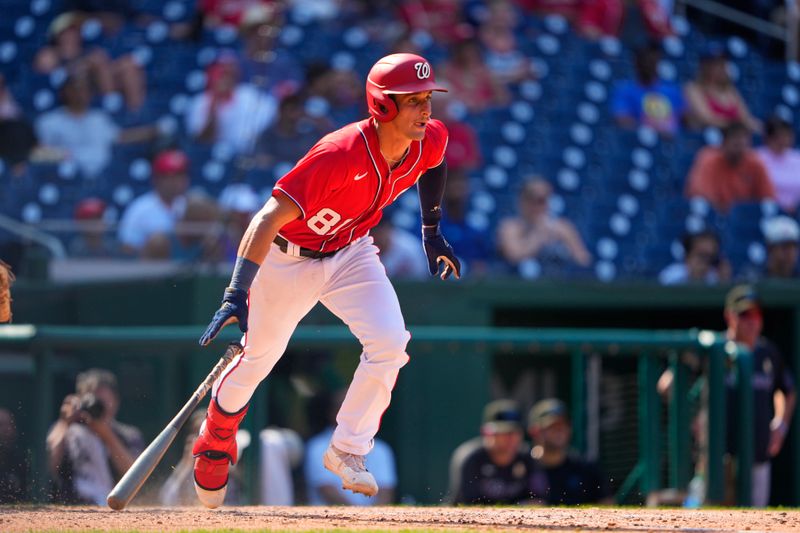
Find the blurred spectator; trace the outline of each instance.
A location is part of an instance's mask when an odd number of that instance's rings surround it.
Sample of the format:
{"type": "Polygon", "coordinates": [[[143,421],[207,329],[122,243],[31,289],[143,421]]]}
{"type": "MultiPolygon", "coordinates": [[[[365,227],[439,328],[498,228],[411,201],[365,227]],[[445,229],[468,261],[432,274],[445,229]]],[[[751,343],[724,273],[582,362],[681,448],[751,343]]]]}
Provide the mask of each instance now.
{"type": "Polygon", "coordinates": [[[735,123],[743,123],[751,132],[760,132],[762,127],[761,122],[751,115],[747,105],[731,79],[728,69],[725,51],[722,45],[715,43],[708,46],[701,57],[699,68],[696,79],[687,83],[685,89],[686,99],[688,103],[688,118],[691,125],[698,128],[711,127],[724,128],[735,123]]]}
{"type": "Polygon", "coordinates": [[[770,279],[791,279],[798,276],[798,255],[800,248],[800,227],[794,219],[784,215],[780,215],[766,220],[763,224],[763,230],[767,251],[764,276],[770,279]]]}
{"type": "Polygon", "coordinates": [[[240,83],[240,72],[238,62],[232,56],[225,56],[207,68],[207,87],[206,91],[194,97],[188,109],[186,120],[187,131],[193,137],[201,142],[225,145],[236,153],[246,153],[252,150],[259,134],[274,121],[277,111],[277,101],[274,96],[264,93],[250,83],[240,83]]]}
{"type": "Polygon", "coordinates": [[[767,121],[765,128],[765,145],[757,149],[757,153],[765,167],[775,190],[777,202],[782,209],[790,213],[795,213],[800,203],[800,151],[794,147],[795,141],[795,135],[792,125],[779,117],[774,117],[767,121]]]}
{"type": "Polygon", "coordinates": [[[645,24],[646,29],[651,39],[660,40],[673,34],[670,18],[672,11],[672,0],[637,0],[638,7],[645,24]]]}
{"type": "Polygon", "coordinates": [[[723,139],[720,147],[707,146],[698,152],[688,175],[685,194],[687,198],[698,197],[705,198],[718,212],[726,213],[734,203],[775,198],[775,192],[764,165],[751,147],[751,133],[744,124],[735,122],[723,129],[723,139]]]}
{"type": "Polygon", "coordinates": [[[439,117],[446,124],[449,135],[446,151],[446,158],[448,169],[448,175],[459,172],[474,170],[479,167],[482,161],[482,156],[477,134],[473,126],[463,120],[467,112],[466,106],[459,101],[451,100],[445,100],[435,106],[434,115],[439,117]],[[439,114],[438,109],[443,109],[443,113],[439,114]]]}
{"type": "Polygon", "coordinates": [[[186,196],[184,211],[175,224],[173,231],[155,233],[147,240],[139,256],[145,259],[175,260],[186,263],[220,262],[223,258],[225,233],[220,210],[216,202],[203,192],[189,192],[186,196]]]}
{"type": "MultiPolygon", "coordinates": [[[[753,361],[752,389],[753,393],[753,429],[754,449],[751,496],[753,507],[763,507],[769,504],[771,481],[771,459],[781,451],[793,417],[796,401],[796,395],[794,379],[782,356],[775,346],[761,335],[763,324],[761,305],[755,290],[750,285],[741,285],[733,288],[727,295],[725,305],[725,318],[727,326],[727,338],[742,344],[751,350],[753,361]]],[[[731,366],[726,380],[728,421],[727,426],[727,451],[735,455],[738,419],[735,415],[738,395],[735,366],[731,366]]],[[[726,465],[726,502],[732,505],[735,501],[734,464],[731,459],[726,465]]]]}
{"type": "Polygon", "coordinates": [[[78,12],[85,15],[91,14],[93,18],[97,18],[101,24],[105,33],[110,36],[115,36],[128,23],[144,24],[157,18],[139,10],[131,4],[131,0],[67,0],[64,11],[71,12],[78,12]]]}
{"type": "Polygon", "coordinates": [[[131,202],[124,212],[119,225],[119,238],[124,252],[135,254],[141,253],[150,239],[155,235],[164,234],[168,235],[174,232],[176,221],[181,218],[186,208],[186,192],[189,186],[188,167],[188,157],[180,150],[169,150],[159,153],[154,159],[152,165],[152,180],[153,190],[142,195],[131,202]]]}
{"type": "Polygon", "coordinates": [[[260,467],[261,471],[259,477],[260,486],[259,497],[259,505],[281,505],[286,506],[295,504],[295,487],[293,470],[303,462],[304,446],[301,438],[298,433],[291,429],[274,427],[268,427],[260,432],[259,436],[260,446],[260,467]]]}
{"type": "Polygon", "coordinates": [[[20,448],[17,441],[18,433],[14,418],[10,410],[0,407],[0,504],[8,504],[19,503],[27,499],[28,461],[24,453],[20,448]]]}
{"type": "Polygon", "coordinates": [[[378,249],[381,262],[384,266],[388,277],[394,279],[424,279],[428,277],[428,270],[425,256],[422,252],[422,240],[402,229],[394,226],[389,213],[385,213],[381,220],[370,233],[374,240],[374,244],[378,249]]]}
{"type": "Polygon", "coordinates": [[[327,119],[317,119],[308,115],[305,108],[306,99],[300,94],[294,94],[281,101],[277,122],[263,132],[259,138],[256,147],[256,160],[259,167],[271,169],[276,163],[284,162],[293,164],[299,160],[311,146],[325,134],[329,125],[327,119]]]}
{"type": "Polygon", "coordinates": [[[620,32],[624,16],[624,5],[622,0],[582,0],[575,24],[577,31],[586,38],[593,39],[598,39],[605,36],[617,36],[620,32]]]}
{"type": "Polygon", "coordinates": [[[471,26],[465,21],[462,3],[458,0],[416,0],[402,2],[398,8],[399,16],[406,24],[412,33],[420,31],[427,32],[439,45],[448,46],[473,36],[474,32],[471,26]]]}
{"type": "Polygon", "coordinates": [[[692,283],[711,285],[728,282],[731,276],[731,267],[728,261],[721,257],[721,247],[718,235],[709,229],[693,233],[688,233],[683,236],[682,243],[684,253],[683,261],[674,263],[664,268],[659,275],[659,282],[663,285],[674,285],[692,283]]]}
{"type": "Polygon", "coordinates": [[[345,69],[333,68],[324,63],[311,63],[306,72],[306,113],[315,118],[322,124],[323,117],[331,115],[334,121],[341,124],[354,120],[361,115],[364,99],[364,85],[353,69],[345,69]]]}
{"type": "Polygon", "coordinates": [[[60,94],[63,106],[42,115],[37,119],[35,126],[39,142],[44,146],[62,151],[64,158],[74,160],[81,172],[90,177],[95,177],[106,168],[111,158],[111,151],[114,143],[124,144],[149,141],[156,138],[158,131],[155,126],[144,126],[120,129],[105,111],[91,108],[91,93],[89,81],[85,75],[76,74],[70,76],[61,87],[60,94]]]}
{"type": "Polygon", "coordinates": [[[271,94],[280,100],[300,90],[304,80],[303,70],[294,57],[283,48],[277,46],[276,39],[280,33],[283,20],[281,10],[278,4],[255,3],[250,5],[245,11],[239,26],[242,43],[241,65],[242,79],[271,94]]]}
{"type": "Polygon", "coordinates": [[[52,426],[47,437],[48,466],[55,482],[54,500],[59,503],[77,503],[106,505],[106,497],[115,484],[128,469],[144,447],[141,433],[136,428],[121,423],[115,419],[119,408],[119,397],[116,377],[108,370],[92,369],[77,375],[76,392],[65,397],[61,406],[58,420],[52,426]]]}
{"type": "Polygon", "coordinates": [[[11,286],[14,282],[15,278],[10,266],[0,259],[0,324],[7,324],[11,322],[12,318],[12,314],[11,305],[12,301],[11,294],[11,286]]]}
{"type": "Polygon", "coordinates": [[[219,195],[219,206],[222,211],[222,216],[225,226],[225,236],[223,237],[224,257],[226,261],[235,261],[238,251],[238,246],[252,217],[261,207],[263,202],[248,184],[237,183],[228,185],[219,195]]]}
{"type": "Polygon", "coordinates": [[[572,21],[576,18],[584,1],[582,0],[517,0],[517,3],[527,10],[539,15],[561,15],[572,21]]]}
{"type": "MultiPolygon", "coordinates": [[[[199,409],[192,414],[186,425],[184,444],[181,457],[169,476],[164,482],[158,494],[158,500],[161,505],[168,506],[199,506],[200,502],[197,498],[194,486],[193,466],[195,459],[192,453],[192,448],[199,432],[201,425],[205,419],[205,409],[199,409]]],[[[228,489],[225,496],[225,504],[245,504],[243,495],[240,462],[230,467],[228,489]]],[[[240,454],[250,444],[248,431],[240,430],[235,436],[240,454]]]]}
{"type": "Polygon", "coordinates": [[[499,107],[507,104],[510,99],[508,88],[502,83],[495,79],[485,62],[483,58],[479,42],[474,39],[465,39],[453,45],[449,56],[438,70],[450,92],[450,97],[465,104],[470,112],[479,113],[487,109],[499,107]]]}
{"type": "Polygon", "coordinates": [[[269,8],[273,8],[279,3],[272,0],[199,0],[197,4],[197,8],[202,18],[204,27],[211,29],[217,28],[224,25],[232,26],[236,26],[240,25],[250,7],[256,5],[263,5],[269,8]]]}
{"type": "MultiPolygon", "coordinates": [[[[630,6],[634,2],[624,2],[620,0],[517,0],[519,4],[537,14],[558,14],[564,16],[574,24],[578,32],[587,38],[594,39],[606,36],[618,36],[622,27],[626,5],[630,6]]],[[[648,33],[649,38],[659,40],[672,33],[669,16],[672,11],[670,0],[637,0],[636,2],[644,22],[645,29],[648,33]]]]}
{"type": "Polygon", "coordinates": [[[339,407],[344,399],[347,390],[340,390],[333,394],[321,393],[313,399],[310,406],[311,410],[317,417],[324,416],[326,425],[322,431],[310,438],[306,444],[306,452],[304,464],[304,470],[307,489],[308,503],[312,505],[356,505],[360,506],[383,505],[394,503],[396,493],[397,477],[394,454],[389,445],[380,439],[374,439],[374,448],[365,456],[366,466],[380,487],[378,494],[372,498],[343,489],[339,478],[323,467],[320,460],[330,443],[336,423],[336,417],[339,407]]]}
{"type": "Polygon", "coordinates": [[[86,18],[79,12],[65,12],[53,20],[48,30],[49,44],[38,51],[34,59],[34,70],[43,74],[48,74],[60,68],[64,68],[70,73],[86,75],[103,96],[117,92],[122,94],[129,110],[138,111],[146,100],[146,82],[145,73],[131,55],[124,55],[116,59],[111,59],[106,51],[100,48],[86,50],[83,45],[81,26],[86,18]]]}
{"type": "Polygon", "coordinates": [[[470,185],[466,176],[461,171],[451,171],[448,167],[448,181],[444,194],[441,227],[449,242],[457,252],[463,268],[471,277],[485,275],[489,270],[489,260],[492,254],[492,237],[487,231],[476,228],[467,223],[467,216],[469,211],[470,191],[470,185]]]}
{"type": "Polygon", "coordinates": [[[108,225],[104,219],[107,206],[103,200],[95,197],[82,199],[75,208],[74,219],[78,224],[78,233],[69,244],[69,256],[76,258],[109,258],[118,257],[121,253],[118,241],[110,234],[108,225]]]}
{"type": "Polygon", "coordinates": [[[528,431],[533,443],[531,456],[541,468],[534,469],[532,485],[535,497],[542,500],[548,505],[578,505],[592,503],[612,504],[613,501],[605,478],[596,464],[586,461],[570,452],[570,442],[572,435],[572,428],[565,404],[557,399],[552,398],[538,401],[529,412],[528,431]]]}
{"type": "Polygon", "coordinates": [[[535,259],[544,267],[559,267],[571,262],[584,267],[590,265],[592,258],[574,225],[566,219],[554,216],[550,213],[549,202],[553,187],[541,177],[532,177],[525,181],[519,193],[518,203],[519,214],[500,221],[497,232],[498,246],[501,255],[507,262],[515,267],[527,259],[535,259]]]}
{"type": "Polygon", "coordinates": [[[456,505],[514,505],[533,502],[530,483],[534,476],[535,465],[532,458],[522,447],[523,437],[521,412],[515,402],[508,400],[498,400],[490,403],[485,407],[479,436],[459,445],[451,456],[448,503],[456,505]]]}
{"type": "Polygon", "coordinates": [[[535,68],[531,60],[519,50],[514,30],[519,24],[519,17],[512,3],[508,0],[494,0],[488,4],[487,15],[484,21],[480,24],[479,33],[480,40],[485,50],[484,58],[486,64],[493,75],[500,83],[512,84],[535,78],[535,68]]]}
{"type": "Polygon", "coordinates": [[[641,126],[650,126],[662,135],[673,136],[678,133],[685,110],[685,105],[681,91],[677,84],[659,79],[658,72],[658,65],[662,55],[660,46],[651,44],[637,49],[635,56],[636,79],[621,81],[615,84],[611,103],[613,115],[618,125],[624,128],[635,128],[641,126]]]}
{"type": "Polygon", "coordinates": [[[11,92],[5,83],[5,77],[0,72],[0,139],[4,139],[0,146],[0,158],[10,165],[15,167],[25,162],[37,143],[33,129],[30,123],[25,117],[11,92]]]}
{"type": "Polygon", "coordinates": [[[322,23],[336,20],[339,16],[346,3],[340,0],[292,0],[289,2],[293,17],[311,22],[318,22],[322,23]]]}
{"type": "Polygon", "coordinates": [[[193,468],[195,458],[192,453],[192,449],[201,425],[205,418],[205,409],[197,409],[191,416],[185,426],[185,438],[180,459],[169,476],[164,482],[159,492],[159,504],[166,506],[195,506],[200,504],[194,489],[193,468]]]}

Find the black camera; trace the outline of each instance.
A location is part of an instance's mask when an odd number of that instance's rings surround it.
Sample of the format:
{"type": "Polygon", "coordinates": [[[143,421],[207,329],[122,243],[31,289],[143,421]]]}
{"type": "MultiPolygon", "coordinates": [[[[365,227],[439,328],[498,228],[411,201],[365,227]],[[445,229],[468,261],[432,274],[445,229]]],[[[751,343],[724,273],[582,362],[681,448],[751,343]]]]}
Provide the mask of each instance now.
{"type": "Polygon", "coordinates": [[[92,419],[98,419],[102,417],[105,411],[105,405],[99,398],[92,393],[87,393],[80,398],[80,410],[88,413],[92,419]]]}

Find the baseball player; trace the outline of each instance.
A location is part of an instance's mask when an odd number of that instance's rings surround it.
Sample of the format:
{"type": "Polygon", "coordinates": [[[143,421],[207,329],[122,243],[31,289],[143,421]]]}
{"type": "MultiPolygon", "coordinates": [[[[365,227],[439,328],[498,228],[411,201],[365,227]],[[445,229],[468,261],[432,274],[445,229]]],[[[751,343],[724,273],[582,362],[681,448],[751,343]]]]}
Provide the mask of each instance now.
{"type": "Polygon", "coordinates": [[[212,509],[223,503],[229,466],[237,461],[235,434],[253,392],[281,357],[298,322],[319,300],[348,326],[363,346],[360,362],[337,416],[337,426],[323,458],[324,467],[341,477],[343,488],[372,497],[378,492],[377,484],[364,465],[364,457],[370,450],[399,372],[407,362],[406,346],[409,339],[396,295],[368,232],[380,221],[383,208],[416,183],[421,203],[423,245],[431,275],[460,277],[460,262],[440,232],[441,204],[446,178],[444,157],[448,134],[444,124],[431,118],[431,93],[445,90],[436,83],[430,63],[418,55],[403,53],[383,57],[371,68],[365,85],[370,118],[348,125],[323,137],[275,186],[270,199],[254,217],[240,243],[230,285],[225,290],[222,303],[199,342],[206,346],[224,326],[237,321],[243,336],[244,351],[215,383],[206,418],[193,449],[195,485],[200,502],[212,509]]]}

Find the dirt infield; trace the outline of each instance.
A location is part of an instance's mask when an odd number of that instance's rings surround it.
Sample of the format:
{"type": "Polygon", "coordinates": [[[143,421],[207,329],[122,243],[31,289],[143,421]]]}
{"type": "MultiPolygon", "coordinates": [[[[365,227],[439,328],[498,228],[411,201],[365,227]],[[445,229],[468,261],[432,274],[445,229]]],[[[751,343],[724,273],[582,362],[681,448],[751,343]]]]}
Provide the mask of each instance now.
{"type": "Polygon", "coordinates": [[[251,507],[225,508],[213,511],[193,508],[176,508],[172,509],[135,507],[119,512],[98,507],[0,507],[0,532],[54,531],[191,531],[197,529],[308,531],[313,530],[372,530],[389,531],[412,530],[531,531],[564,531],[587,530],[624,531],[800,531],[800,511],[640,509],[628,508],[488,508],[388,507],[383,508],[251,507]]]}

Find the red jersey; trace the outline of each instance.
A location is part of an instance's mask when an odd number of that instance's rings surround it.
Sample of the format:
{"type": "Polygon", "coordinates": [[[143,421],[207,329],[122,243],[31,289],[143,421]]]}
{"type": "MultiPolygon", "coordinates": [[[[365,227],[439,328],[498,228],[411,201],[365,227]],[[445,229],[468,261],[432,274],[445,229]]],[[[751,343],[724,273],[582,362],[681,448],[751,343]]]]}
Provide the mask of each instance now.
{"type": "Polygon", "coordinates": [[[380,221],[383,208],[391,203],[403,192],[415,184],[422,174],[442,163],[448,139],[447,128],[439,120],[429,120],[423,141],[412,141],[403,162],[395,169],[391,169],[380,152],[375,120],[370,118],[346,126],[327,135],[317,142],[292,170],[277,181],[272,194],[280,191],[296,203],[302,212],[302,217],[283,226],[279,234],[290,242],[305,248],[320,251],[334,251],[365,235],[380,221]]]}

